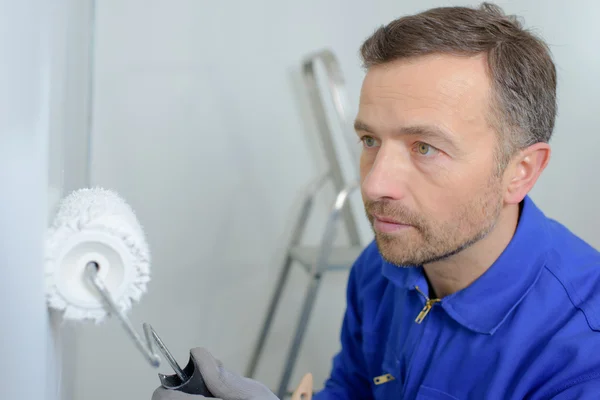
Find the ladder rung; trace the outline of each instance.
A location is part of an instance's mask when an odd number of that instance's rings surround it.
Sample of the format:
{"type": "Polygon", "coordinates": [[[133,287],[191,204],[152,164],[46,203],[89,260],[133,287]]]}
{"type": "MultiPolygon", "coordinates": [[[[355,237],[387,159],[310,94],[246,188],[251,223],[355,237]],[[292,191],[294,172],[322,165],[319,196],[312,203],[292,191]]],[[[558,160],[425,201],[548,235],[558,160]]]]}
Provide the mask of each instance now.
{"type": "MultiPolygon", "coordinates": [[[[324,269],[328,271],[335,270],[346,270],[350,269],[364,248],[361,246],[354,246],[352,247],[334,247],[331,252],[328,264],[324,269]]],[[[317,259],[319,247],[315,246],[295,246],[290,249],[290,254],[292,258],[302,264],[307,271],[313,266],[317,259]]]]}

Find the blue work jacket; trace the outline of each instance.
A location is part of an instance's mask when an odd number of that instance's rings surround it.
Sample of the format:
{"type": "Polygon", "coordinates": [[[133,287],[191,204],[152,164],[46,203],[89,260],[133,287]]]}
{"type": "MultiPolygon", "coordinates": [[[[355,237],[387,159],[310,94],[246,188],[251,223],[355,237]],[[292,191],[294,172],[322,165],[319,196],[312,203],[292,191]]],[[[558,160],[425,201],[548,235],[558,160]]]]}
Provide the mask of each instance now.
{"type": "Polygon", "coordinates": [[[510,243],[494,264],[470,286],[438,301],[428,299],[428,285],[421,267],[401,268],[383,261],[375,243],[371,243],[357,260],[350,273],[347,291],[347,304],[341,332],[341,351],[334,357],[331,374],[322,391],[315,395],[314,400],[337,399],[383,399],[476,400],[513,399],[600,399],[600,253],[562,225],[544,215],[530,198],[525,197],[517,229],[510,243]]]}

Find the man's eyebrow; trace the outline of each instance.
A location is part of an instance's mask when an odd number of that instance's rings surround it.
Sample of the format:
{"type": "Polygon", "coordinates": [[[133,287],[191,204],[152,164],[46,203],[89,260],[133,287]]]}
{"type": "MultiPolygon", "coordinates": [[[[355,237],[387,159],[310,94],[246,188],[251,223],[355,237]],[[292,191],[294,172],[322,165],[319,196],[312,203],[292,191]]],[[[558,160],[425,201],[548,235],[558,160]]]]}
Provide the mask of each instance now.
{"type": "MultiPolygon", "coordinates": [[[[435,126],[425,125],[413,125],[399,128],[395,132],[395,134],[402,135],[418,136],[425,140],[430,139],[442,141],[456,148],[456,144],[452,134],[441,128],[435,126]]],[[[357,132],[361,131],[374,134],[375,130],[367,124],[357,119],[354,123],[354,128],[357,132]]]]}
{"type": "Polygon", "coordinates": [[[357,119],[354,123],[354,130],[358,132],[359,131],[364,131],[370,133],[374,133],[373,131],[368,125],[361,121],[357,119]]]}

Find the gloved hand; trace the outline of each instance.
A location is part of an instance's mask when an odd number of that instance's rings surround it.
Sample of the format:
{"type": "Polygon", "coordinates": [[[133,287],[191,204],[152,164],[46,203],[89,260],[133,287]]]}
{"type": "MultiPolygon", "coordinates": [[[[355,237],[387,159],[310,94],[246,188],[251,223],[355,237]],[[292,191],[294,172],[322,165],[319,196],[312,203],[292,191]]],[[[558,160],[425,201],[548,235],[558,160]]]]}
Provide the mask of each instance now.
{"type": "MultiPolygon", "coordinates": [[[[191,350],[191,357],[195,366],[201,373],[206,385],[215,398],[222,400],[279,400],[268,388],[259,382],[239,375],[226,369],[221,362],[217,360],[204,348],[195,348],[191,350]]],[[[207,399],[204,396],[188,394],[178,391],[166,389],[161,386],[154,391],[152,400],[194,400],[207,399]]]]}

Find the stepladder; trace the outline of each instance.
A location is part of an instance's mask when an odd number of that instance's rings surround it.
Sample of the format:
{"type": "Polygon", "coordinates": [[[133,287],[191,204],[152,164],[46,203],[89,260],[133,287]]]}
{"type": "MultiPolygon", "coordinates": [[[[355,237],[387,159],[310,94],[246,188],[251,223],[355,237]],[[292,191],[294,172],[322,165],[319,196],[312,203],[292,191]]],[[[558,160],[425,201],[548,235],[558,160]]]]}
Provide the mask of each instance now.
{"type": "Polygon", "coordinates": [[[303,195],[300,211],[285,249],[285,256],[252,354],[245,375],[250,378],[254,378],[260,359],[264,352],[267,340],[291,270],[294,265],[299,265],[308,276],[308,282],[289,348],[284,362],[284,366],[275,394],[281,399],[288,397],[290,393],[290,382],[306,333],[324,275],[330,272],[349,270],[363,249],[360,238],[357,222],[349,203],[349,198],[359,187],[358,177],[345,178],[334,140],[334,136],[317,79],[317,67],[319,63],[323,65],[330,94],[342,133],[352,160],[358,164],[358,158],[355,152],[356,139],[350,138],[347,100],[345,92],[345,84],[338,60],[330,49],[326,49],[305,57],[302,66],[302,75],[315,123],[327,163],[327,170],[307,187],[303,195]],[[332,183],[335,191],[335,198],[330,207],[318,245],[303,245],[301,241],[307,223],[314,209],[315,198],[328,181],[332,183]],[[341,227],[345,228],[348,244],[341,246],[335,243],[341,227]]]}

